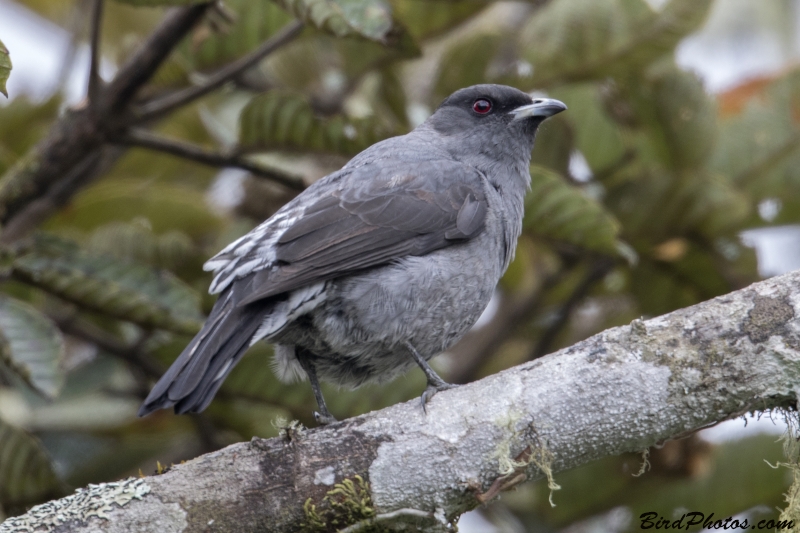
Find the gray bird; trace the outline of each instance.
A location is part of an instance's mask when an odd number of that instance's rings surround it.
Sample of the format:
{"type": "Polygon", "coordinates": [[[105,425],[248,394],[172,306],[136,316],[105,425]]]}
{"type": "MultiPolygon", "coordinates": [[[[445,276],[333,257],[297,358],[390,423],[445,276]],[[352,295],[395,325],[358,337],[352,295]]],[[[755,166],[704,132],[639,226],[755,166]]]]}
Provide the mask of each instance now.
{"type": "Polygon", "coordinates": [[[536,98],[509,86],[477,85],[456,91],[422,124],[408,134],[380,141],[357,155],[340,170],[320,179],[249,233],[227,246],[203,266],[215,274],[209,291],[220,295],[203,327],[155,386],[139,410],[139,417],[173,405],[176,413],[204,411],[231,370],[252,344],[263,339],[275,345],[274,370],[282,381],[308,378],[320,408],[315,418],[322,424],[335,421],[326,406],[318,380],[355,388],[369,381],[388,381],[416,364],[424,371],[429,385],[422,396],[423,406],[437,392],[451,387],[426,362],[458,341],[480,316],[513,257],[522,226],[524,197],[530,186],[529,164],[537,127],[546,118],[567,109],[559,100],[536,98]]]}

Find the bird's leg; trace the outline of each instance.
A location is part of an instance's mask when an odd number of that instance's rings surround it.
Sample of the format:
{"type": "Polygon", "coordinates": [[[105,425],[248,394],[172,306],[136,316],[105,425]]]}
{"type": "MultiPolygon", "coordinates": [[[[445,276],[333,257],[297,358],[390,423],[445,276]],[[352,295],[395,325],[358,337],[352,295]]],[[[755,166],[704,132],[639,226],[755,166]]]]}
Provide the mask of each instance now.
{"type": "Polygon", "coordinates": [[[319,408],[319,412],[314,411],[313,415],[318,424],[323,425],[327,425],[337,421],[331,414],[328,409],[323,396],[318,378],[317,379],[316,370],[314,364],[309,357],[305,357],[298,353],[297,358],[308,377],[319,408]]]}
{"type": "Polygon", "coordinates": [[[422,406],[424,411],[427,412],[426,407],[427,402],[439,391],[455,388],[457,385],[451,384],[444,381],[431,367],[428,363],[409,342],[403,343],[408,349],[416,362],[424,373],[427,379],[427,387],[421,397],[422,406]]]}

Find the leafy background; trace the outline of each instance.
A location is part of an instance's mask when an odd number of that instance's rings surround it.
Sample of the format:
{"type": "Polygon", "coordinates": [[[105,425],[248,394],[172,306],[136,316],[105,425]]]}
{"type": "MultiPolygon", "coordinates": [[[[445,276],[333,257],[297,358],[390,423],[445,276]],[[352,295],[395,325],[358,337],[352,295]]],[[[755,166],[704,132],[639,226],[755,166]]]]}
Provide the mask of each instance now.
{"type": "MultiPolygon", "coordinates": [[[[376,140],[409,131],[456,88],[480,82],[504,83],[564,100],[570,109],[544,124],[534,151],[524,229],[515,258],[480,326],[436,363],[448,380],[463,383],[551,352],[604,329],[704,301],[785,269],[799,242],[795,225],[800,224],[800,72],[787,52],[772,71],[717,88],[676,61],[676,50],[718,33],[735,34],[747,17],[785,50],[797,48],[799,2],[731,0],[546,0],[507,2],[465,0],[227,0],[210,12],[139,94],[147,101],[191,85],[251,50],[298,17],[308,25],[301,35],[215,92],[153,123],[152,132],[312,183],[376,140]],[[787,239],[778,265],[754,254],[773,254],[775,238],[787,239]]],[[[31,236],[0,249],[0,519],[89,483],[145,473],[254,436],[274,436],[279,416],[312,425],[313,396],[306,385],[280,385],[269,370],[270,347],[258,346],[239,364],[205,414],[179,417],[165,411],[137,420],[135,411],[152,384],[196,331],[214,300],[206,292],[210,279],[200,268],[204,260],[275,211],[297,191],[240,168],[223,168],[135,146],[31,236]]],[[[774,435],[749,432],[729,440],[706,432],[649,450],[649,469],[640,476],[641,455],[608,458],[557,476],[556,508],[549,505],[547,485],[532,482],[462,520],[462,531],[622,531],[638,529],[637,516],[649,510],[671,518],[692,509],[722,517],[743,513],[752,519],[775,518],[789,484],[788,470],[769,468],[783,457],[774,435]]],[[[10,99],[0,103],[0,191],[7,187],[13,170],[64,111],[75,105],[74,73],[85,67],[89,1],[1,0],[5,7],[23,6],[64,30],[69,44],[54,91],[13,94],[14,76],[27,55],[0,45],[0,93],[9,75],[10,99]]],[[[112,72],[162,19],[165,5],[189,4],[190,0],[130,0],[106,3],[102,31],[103,70],[112,72]]],[[[331,410],[341,418],[418,397],[425,379],[417,369],[388,385],[351,391],[327,390],[331,410]]]]}

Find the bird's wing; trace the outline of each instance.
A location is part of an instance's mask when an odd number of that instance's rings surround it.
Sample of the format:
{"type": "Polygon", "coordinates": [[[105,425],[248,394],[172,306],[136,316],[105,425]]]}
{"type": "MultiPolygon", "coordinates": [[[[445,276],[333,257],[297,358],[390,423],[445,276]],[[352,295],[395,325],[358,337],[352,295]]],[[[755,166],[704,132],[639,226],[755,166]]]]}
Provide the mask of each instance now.
{"type": "Polygon", "coordinates": [[[316,200],[310,203],[301,201],[304,194],[263,224],[231,245],[209,261],[205,267],[216,272],[211,292],[219,292],[235,281],[239,306],[301,287],[383,264],[410,255],[418,256],[472,238],[483,229],[487,207],[484,178],[473,168],[448,159],[409,162],[381,159],[346,170],[346,175],[317,190],[316,200]]]}

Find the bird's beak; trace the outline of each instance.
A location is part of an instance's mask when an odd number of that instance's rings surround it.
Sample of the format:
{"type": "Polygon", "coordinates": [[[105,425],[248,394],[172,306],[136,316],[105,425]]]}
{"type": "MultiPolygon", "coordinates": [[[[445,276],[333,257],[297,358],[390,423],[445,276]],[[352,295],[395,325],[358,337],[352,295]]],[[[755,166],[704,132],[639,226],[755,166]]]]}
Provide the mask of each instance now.
{"type": "Polygon", "coordinates": [[[546,118],[566,110],[567,106],[559,100],[542,98],[537,98],[530,104],[519,107],[510,112],[514,117],[514,121],[520,120],[533,117],[541,117],[546,118]]]}

